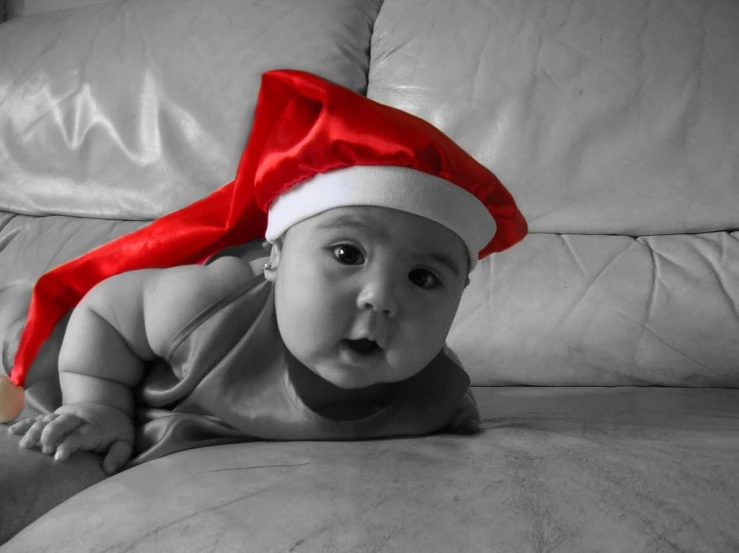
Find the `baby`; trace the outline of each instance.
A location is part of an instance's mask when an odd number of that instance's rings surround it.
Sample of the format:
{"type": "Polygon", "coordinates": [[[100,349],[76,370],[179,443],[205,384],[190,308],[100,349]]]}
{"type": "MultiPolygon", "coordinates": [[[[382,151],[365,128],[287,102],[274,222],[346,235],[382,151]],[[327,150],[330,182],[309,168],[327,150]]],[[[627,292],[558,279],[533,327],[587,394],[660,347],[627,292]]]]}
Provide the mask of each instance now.
{"type": "MultiPolygon", "coordinates": [[[[264,236],[272,247],[262,271],[238,257],[220,256],[204,264],[130,270],[124,263],[120,271],[94,285],[73,311],[64,333],[57,361],[63,404],[51,414],[14,423],[9,431],[23,436],[21,446],[36,447],[62,461],[77,449],[104,453],[103,467],[107,473],[183,449],[252,439],[337,440],[419,435],[441,430],[466,433],[477,431],[478,418],[467,375],[444,345],[470,274],[480,257],[513,245],[526,235],[526,224],[510,195],[495,177],[438,130],[414,116],[380,104],[305,72],[282,70],[264,74],[252,130],[240,167],[234,195],[224,210],[248,215],[258,208],[266,213],[266,225],[229,238],[231,245],[264,236]]],[[[168,217],[173,226],[157,236],[164,250],[169,236],[196,231],[192,214],[217,205],[216,193],[168,217]]],[[[222,240],[214,241],[210,255],[227,243],[222,240]]],[[[104,248],[89,255],[105,258],[104,248]]]]}

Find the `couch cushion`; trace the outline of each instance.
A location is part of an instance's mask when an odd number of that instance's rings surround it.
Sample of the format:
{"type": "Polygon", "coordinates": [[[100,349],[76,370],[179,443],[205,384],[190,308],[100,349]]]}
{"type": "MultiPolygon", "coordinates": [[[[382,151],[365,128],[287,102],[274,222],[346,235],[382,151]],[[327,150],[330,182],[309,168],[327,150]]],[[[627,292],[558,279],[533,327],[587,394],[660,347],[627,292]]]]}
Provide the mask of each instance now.
{"type": "Polygon", "coordinates": [[[358,91],[365,92],[371,30],[380,0],[348,3],[341,0],[272,0],[267,3],[255,0],[131,0],[12,19],[0,27],[0,160],[0,210],[26,214],[57,214],[125,219],[151,219],[185,205],[233,179],[237,163],[248,135],[260,75],[265,70],[284,67],[313,71],[358,91]]]}
{"type": "Polygon", "coordinates": [[[280,551],[488,552],[563,551],[570,553],[657,551],[729,552],[739,550],[736,513],[739,508],[739,390],[634,388],[475,389],[483,416],[483,434],[470,437],[439,435],[422,438],[343,443],[307,442],[239,444],[181,452],[123,472],[73,497],[18,534],[6,547],[14,553],[125,551],[129,552],[280,551]]]}
{"type": "Polygon", "coordinates": [[[631,236],[671,233],[737,230],[739,222],[739,3],[729,0],[679,2],[640,0],[626,2],[553,0],[385,0],[374,29],[368,96],[419,115],[443,129],[499,176],[520,203],[533,232],[626,234],[631,236]]]}
{"type": "Polygon", "coordinates": [[[40,274],[58,265],[82,254],[106,242],[143,226],[147,222],[80,218],[60,216],[34,217],[0,211],[0,285],[0,289],[16,283],[33,283],[40,274]]]}
{"type": "Polygon", "coordinates": [[[449,336],[449,344],[458,355],[476,385],[597,385],[739,386],[739,232],[644,237],[533,234],[516,247],[484,259],[473,272],[449,336]]]}

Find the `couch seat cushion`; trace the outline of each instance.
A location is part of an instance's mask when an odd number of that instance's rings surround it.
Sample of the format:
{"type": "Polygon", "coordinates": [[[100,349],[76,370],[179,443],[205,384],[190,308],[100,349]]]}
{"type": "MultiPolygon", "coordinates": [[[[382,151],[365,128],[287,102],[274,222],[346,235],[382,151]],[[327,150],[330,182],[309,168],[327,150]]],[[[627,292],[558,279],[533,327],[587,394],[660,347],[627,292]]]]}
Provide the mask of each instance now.
{"type": "Polygon", "coordinates": [[[453,551],[549,551],[586,552],[683,551],[722,552],[739,550],[739,408],[739,389],[616,388],[476,388],[483,416],[483,433],[472,437],[437,435],[422,438],[359,442],[260,442],[186,451],[128,470],[90,488],[57,507],[7,543],[8,552],[81,552],[322,551],[448,552],[453,551]]]}

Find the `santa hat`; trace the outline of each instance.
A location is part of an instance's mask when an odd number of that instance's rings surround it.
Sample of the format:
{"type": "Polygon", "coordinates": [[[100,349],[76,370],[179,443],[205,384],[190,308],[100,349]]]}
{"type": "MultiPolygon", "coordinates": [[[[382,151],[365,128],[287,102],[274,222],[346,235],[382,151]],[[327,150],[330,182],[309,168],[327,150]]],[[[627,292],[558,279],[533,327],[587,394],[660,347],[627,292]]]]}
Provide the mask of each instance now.
{"type": "Polygon", "coordinates": [[[249,141],[243,153],[234,180],[195,203],[153,221],[150,225],[103,245],[42,275],[35,285],[26,322],[9,380],[0,376],[0,423],[16,418],[22,408],[24,379],[37,353],[59,320],[98,282],[122,272],[144,268],[162,268],[202,262],[221,249],[263,237],[274,242],[293,224],[335,207],[365,205],[387,207],[426,217],[448,227],[462,239],[468,251],[471,271],[478,259],[511,246],[527,235],[527,225],[513,198],[493,174],[432,125],[413,115],[379,103],[308,73],[292,70],[276,70],[263,74],[249,141]]]}

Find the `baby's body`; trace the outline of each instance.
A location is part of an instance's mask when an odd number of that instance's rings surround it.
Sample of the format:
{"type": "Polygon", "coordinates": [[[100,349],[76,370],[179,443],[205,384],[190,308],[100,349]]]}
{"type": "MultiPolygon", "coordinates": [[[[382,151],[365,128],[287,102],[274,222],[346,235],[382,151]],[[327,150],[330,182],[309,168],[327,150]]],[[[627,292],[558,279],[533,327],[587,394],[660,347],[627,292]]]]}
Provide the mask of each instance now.
{"type": "MultiPolygon", "coordinates": [[[[291,382],[304,404],[317,413],[326,412],[336,406],[373,403],[382,406],[391,403],[399,383],[408,381],[429,366],[441,352],[467,282],[469,262],[465,245],[455,233],[434,221],[393,209],[369,206],[334,208],[296,223],[273,245],[264,277],[274,289],[274,313],[280,338],[291,357],[304,370],[291,372],[291,382]]],[[[64,404],[52,414],[15,423],[10,432],[23,435],[22,446],[37,447],[61,460],[80,448],[105,453],[104,469],[111,474],[125,464],[134,452],[135,393],[153,360],[168,357],[174,337],[203,311],[259,277],[248,263],[233,257],[222,257],[209,264],[133,271],[113,277],[92,288],[72,314],[61,345],[58,369],[64,404]]],[[[458,425],[469,418],[465,431],[476,428],[474,404],[466,397],[453,417],[458,425]]],[[[356,414],[336,412],[332,415],[353,418],[356,414]]]]}

